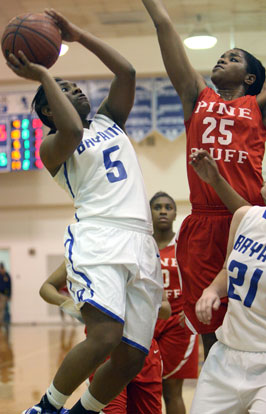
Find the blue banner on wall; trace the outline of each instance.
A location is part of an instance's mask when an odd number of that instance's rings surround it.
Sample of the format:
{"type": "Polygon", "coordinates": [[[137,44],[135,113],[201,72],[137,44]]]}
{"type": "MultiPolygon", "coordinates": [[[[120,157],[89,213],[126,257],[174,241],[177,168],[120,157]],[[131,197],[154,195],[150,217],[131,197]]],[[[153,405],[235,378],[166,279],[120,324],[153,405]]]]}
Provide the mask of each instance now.
{"type": "Polygon", "coordinates": [[[139,142],[146,138],[154,129],[154,114],[153,101],[154,79],[139,79],[136,84],[136,89],[134,105],[127,121],[126,126],[127,133],[131,138],[137,142],[139,142]]]}
{"type": "Polygon", "coordinates": [[[184,118],[182,106],[180,99],[168,78],[157,78],[155,82],[154,92],[155,96],[155,106],[154,111],[156,115],[155,118],[155,129],[164,136],[171,141],[175,140],[185,129],[184,124],[184,118]]]}

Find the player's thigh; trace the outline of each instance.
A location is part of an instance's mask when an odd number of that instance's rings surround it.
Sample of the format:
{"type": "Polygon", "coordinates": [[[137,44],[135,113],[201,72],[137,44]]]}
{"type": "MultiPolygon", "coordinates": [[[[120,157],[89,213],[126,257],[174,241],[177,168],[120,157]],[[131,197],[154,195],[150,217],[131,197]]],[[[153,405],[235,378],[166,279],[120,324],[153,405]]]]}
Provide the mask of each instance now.
{"type": "Polygon", "coordinates": [[[152,236],[144,234],[139,234],[136,238],[139,254],[135,269],[132,269],[127,287],[126,308],[124,331],[123,336],[125,341],[148,353],[153,336],[156,321],[158,316],[158,312],[162,302],[163,284],[160,261],[158,253],[158,249],[152,236]]]}
{"type": "Polygon", "coordinates": [[[266,412],[266,386],[256,397],[255,401],[253,402],[251,407],[248,410],[248,414],[265,414],[266,412]]]}
{"type": "Polygon", "coordinates": [[[231,350],[219,342],[217,342],[211,349],[208,357],[204,363],[198,380],[192,403],[190,414],[244,414],[237,387],[241,379],[236,377],[237,370],[235,365],[232,365],[231,356],[231,350]]]}

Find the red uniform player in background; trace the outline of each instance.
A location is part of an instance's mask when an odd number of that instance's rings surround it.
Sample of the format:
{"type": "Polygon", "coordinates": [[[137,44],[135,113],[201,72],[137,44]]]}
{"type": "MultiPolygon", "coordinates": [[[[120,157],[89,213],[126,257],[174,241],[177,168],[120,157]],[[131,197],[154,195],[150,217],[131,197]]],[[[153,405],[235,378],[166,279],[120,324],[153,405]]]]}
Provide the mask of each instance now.
{"type": "Polygon", "coordinates": [[[162,271],[164,279],[164,287],[167,298],[171,305],[172,315],[166,320],[158,319],[155,330],[154,336],[158,343],[163,362],[163,395],[166,407],[167,414],[185,414],[185,407],[182,395],[182,388],[184,379],[189,378],[197,378],[198,374],[198,336],[187,332],[184,327],[183,314],[183,303],[182,294],[178,272],[175,248],[175,234],[173,230],[173,223],[176,217],[176,206],[173,198],[163,192],[159,192],[154,195],[150,201],[154,231],[154,236],[160,251],[162,271]]]}

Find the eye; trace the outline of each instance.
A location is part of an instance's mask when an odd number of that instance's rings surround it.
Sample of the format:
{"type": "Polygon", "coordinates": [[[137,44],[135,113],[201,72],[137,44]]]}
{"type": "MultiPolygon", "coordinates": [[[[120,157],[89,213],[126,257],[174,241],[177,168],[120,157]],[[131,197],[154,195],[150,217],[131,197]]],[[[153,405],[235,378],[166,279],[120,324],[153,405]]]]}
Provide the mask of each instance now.
{"type": "Polygon", "coordinates": [[[238,62],[239,61],[235,58],[233,56],[230,60],[234,62],[238,62]]]}
{"type": "Polygon", "coordinates": [[[63,92],[67,92],[68,90],[68,88],[66,87],[62,87],[61,89],[63,92]]]}

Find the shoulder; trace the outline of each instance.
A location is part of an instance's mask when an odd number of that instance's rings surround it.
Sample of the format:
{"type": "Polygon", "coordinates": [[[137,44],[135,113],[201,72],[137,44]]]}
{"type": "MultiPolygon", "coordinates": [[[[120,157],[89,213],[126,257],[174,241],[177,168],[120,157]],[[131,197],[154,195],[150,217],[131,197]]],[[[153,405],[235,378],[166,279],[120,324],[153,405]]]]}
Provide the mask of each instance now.
{"type": "Polygon", "coordinates": [[[202,89],[201,93],[199,95],[199,99],[201,99],[203,97],[210,97],[218,99],[219,98],[219,94],[212,88],[208,86],[206,86],[206,87],[202,89]]]}
{"type": "Polygon", "coordinates": [[[233,214],[233,218],[232,222],[233,220],[236,221],[241,221],[242,219],[252,207],[253,206],[243,206],[241,207],[235,211],[234,216],[233,214]]]}
{"type": "Polygon", "coordinates": [[[231,232],[235,233],[239,226],[242,220],[246,215],[248,212],[252,207],[253,206],[243,206],[236,210],[236,211],[233,216],[231,224],[231,232]]]}

